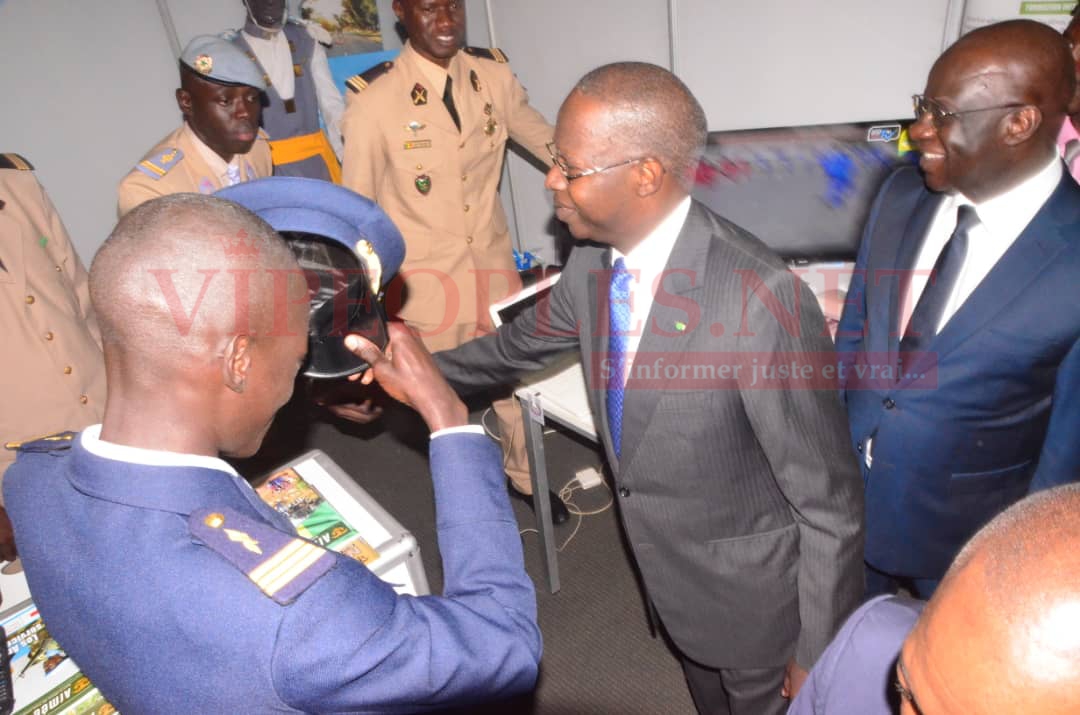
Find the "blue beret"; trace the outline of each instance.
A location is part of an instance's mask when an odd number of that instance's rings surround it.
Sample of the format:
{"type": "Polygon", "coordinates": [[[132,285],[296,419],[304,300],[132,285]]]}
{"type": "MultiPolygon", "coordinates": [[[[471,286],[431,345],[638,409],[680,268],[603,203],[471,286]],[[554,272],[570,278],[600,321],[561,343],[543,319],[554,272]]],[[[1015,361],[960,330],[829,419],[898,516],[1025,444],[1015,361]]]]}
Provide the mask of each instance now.
{"type": "Polygon", "coordinates": [[[343,187],[322,180],[296,177],[268,177],[238,184],[218,191],[215,196],[235,202],[254,212],[279,232],[298,232],[316,235],[339,242],[350,252],[354,252],[371,272],[378,270],[381,275],[380,286],[384,286],[400,267],[405,257],[405,243],[399,230],[383,210],[371,200],[343,187]],[[379,266],[371,265],[361,241],[366,241],[374,250],[379,266]]]}
{"type": "Polygon", "coordinates": [[[249,56],[235,44],[219,36],[213,35],[201,35],[193,38],[181,53],[180,62],[205,79],[220,83],[246,85],[263,91],[267,89],[265,78],[263,73],[249,56]]]}
{"type": "Polygon", "coordinates": [[[399,269],[405,257],[405,244],[400,232],[383,210],[372,201],[348,189],[317,179],[294,177],[269,177],[239,184],[219,190],[215,195],[243,206],[259,216],[279,232],[305,235],[287,236],[305,271],[319,279],[319,288],[312,296],[309,330],[309,352],[304,374],[314,378],[340,378],[366,369],[367,364],[343,346],[344,335],[355,331],[383,348],[388,339],[381,301],[381,289],[399,269]],[[324,248],[311,251],[311,235],[328,244],[341,256],[323,254],[324,248]],[[348,306],[344,325],[339,309],[348,306]],[[355,266],[362,266],[361,276],[355,276],[355,266]]]}

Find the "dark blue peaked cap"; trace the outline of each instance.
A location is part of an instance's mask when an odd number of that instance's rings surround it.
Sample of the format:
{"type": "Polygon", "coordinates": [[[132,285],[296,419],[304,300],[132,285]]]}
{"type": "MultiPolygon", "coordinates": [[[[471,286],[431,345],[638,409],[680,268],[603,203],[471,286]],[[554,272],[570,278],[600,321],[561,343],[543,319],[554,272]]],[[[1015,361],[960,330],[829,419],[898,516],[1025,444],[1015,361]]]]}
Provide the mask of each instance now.
{"type": "Polygon", "coordinates": [[[367,369],[366,363],[344,346],[344,336],[351,332],[365,336],[381,348],[386,346],[388,338],[385,320],[378,294],[400,267],[405,257],[405,245],[400,232],[383,210],[372,201],[350,190],[321,180],[295,177],[269,177],[239,184],[219,190],[215,196],[234,202],[254,212],[279,232],[290,232],[315,236],[343,248],[340,258],[355,265],[337,265],[338,257],[326,254],[325,259],[305,253],[304,243],[310,240],[306,236],[292,242],[292,248],[311,275],[319,275],[319,289],[312,294],[309,327],[309,349],[304,374],[311,378],[336,379],[367,369]],[[361,265],[365,270],[349,276],[348,270],[361,265]],[[347,306],[343,322],[338,307],[347,306]],[[341,270],[346,271],[342,283],[341,270]]]}
{"type": "Polygon", "coordinates": [[[371,200],[343,187],[321,180],[296,177],[267,177],[220,189],[215,195],[234,202],[254,212],[279,232],[290,231],[312,234],[337,241],[356,255],[360,261],[366,263],[363,251],[357,252],[358,241],[365,240],[372,244],[381,266],[381,288],[398,271],[405,257],[405,243],[399,230],[383,210],[371,200]]]}

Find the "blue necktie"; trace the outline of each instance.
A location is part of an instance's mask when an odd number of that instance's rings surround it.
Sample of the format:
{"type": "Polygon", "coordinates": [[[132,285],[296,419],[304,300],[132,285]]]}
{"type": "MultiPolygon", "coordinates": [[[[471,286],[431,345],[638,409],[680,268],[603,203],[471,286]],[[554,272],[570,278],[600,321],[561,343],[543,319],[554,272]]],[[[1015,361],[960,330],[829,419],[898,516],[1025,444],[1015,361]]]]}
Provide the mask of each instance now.
{"type": "Polygon", "coordinates": [[[966,254],[970,230],[979,224],[979,218],[973,206],[964,204],[958,208],[956,228],[939,255],[930,274],[930,281],[926,285],[913,311],[900,344],[901,352],[924,351],[938,332],[938,325],[961,272],[966,254]]]}
{"type": "Polygon", "coordinates": [[[606,403],[613,450],[617,456],[621,454],[621,437],[624,395],[624,378],[627,356],[628,334],[631,314],[630,297],[631,274],[626,268],[622,258],[618,258],[613,265],[609,295],[609,328],[608,357],[611,370],[607,380],[607,396],[606,403]]]}

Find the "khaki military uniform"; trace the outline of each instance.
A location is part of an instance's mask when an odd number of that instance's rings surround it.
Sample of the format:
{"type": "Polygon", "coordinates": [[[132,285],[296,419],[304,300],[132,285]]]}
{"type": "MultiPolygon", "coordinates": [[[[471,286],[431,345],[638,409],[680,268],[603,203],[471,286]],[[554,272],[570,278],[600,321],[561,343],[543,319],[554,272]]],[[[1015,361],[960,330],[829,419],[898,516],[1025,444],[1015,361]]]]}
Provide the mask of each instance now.
{"type": "MultiPolygon", "coordinates": [[[[0,397],[0,442],[22,441],[65,430],[78,430],[101,421],[105,399],[105,372],[98,327],[89,299],[87,272],[74,250],[56,210],[24,159],[10,155],[0,155],[0,306],[0,332],[6,345],[0,352],[0,370],[3,374],[3,393],[0,397]]],[[[0,477],[15,457],[15,452],[0,448],[0,477]]]]}
{"type": "MultiPolygon", "coordinates": [[[[456,54],[447,69],[461,126],[460,132],[442,101],[442,86],[433,86],[421,63],[425,62],[407,42],[398,58],[348,80],[342,131],[344,138],[343,185],[376,201],[391,216],[406,240],[406,258],[398,276],[387,291],[387,308],[419,330],[426,346],[433,351],[456,347],[490,325],[487,307],[521,288],[513,258],[509,231],[498,192],[508,137],[536,156],[547,161],[546,143],[552,140],[553,128],[528,102],[527,95],[500,51],[468,48],[456,54]]],[[[531,491],[517,411],[511,400],[496,406],[504,436],[504,452],[514,443],[507,470],[521,491],[531,491]],[[513,415],[518,428],[506,422],[513,415]]]]}
{"type": "MultiPolygon", "coordinates": [[[[152,149],[145,156],[120,183],[118,190],[118,215],[122,216],[141,203],[160,196],[184,192],[210,194],[227,185],[223,176],[209,164],[203,153],[207,149],[184,122],[182,126],[168,135],[152,149]]],[[[240,172],[241,181],[270,176],[273,170],[268,137],[262,129],[249,152],[234,158],[240,172]]]]}

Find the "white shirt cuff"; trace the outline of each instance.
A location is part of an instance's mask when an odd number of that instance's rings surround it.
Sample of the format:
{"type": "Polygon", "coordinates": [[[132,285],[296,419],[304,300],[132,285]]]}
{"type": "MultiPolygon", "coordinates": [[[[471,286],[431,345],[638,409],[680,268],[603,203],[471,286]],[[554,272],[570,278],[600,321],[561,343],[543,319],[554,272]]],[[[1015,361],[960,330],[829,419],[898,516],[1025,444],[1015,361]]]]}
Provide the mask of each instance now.
{"type": "Polygon", "coordinates": [[[482,425],[470,425],[472,424],[445,428],[431,433],[431,439],[433,440],[441,436],[453,434],[486,434],[482,425]]]}

